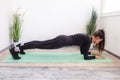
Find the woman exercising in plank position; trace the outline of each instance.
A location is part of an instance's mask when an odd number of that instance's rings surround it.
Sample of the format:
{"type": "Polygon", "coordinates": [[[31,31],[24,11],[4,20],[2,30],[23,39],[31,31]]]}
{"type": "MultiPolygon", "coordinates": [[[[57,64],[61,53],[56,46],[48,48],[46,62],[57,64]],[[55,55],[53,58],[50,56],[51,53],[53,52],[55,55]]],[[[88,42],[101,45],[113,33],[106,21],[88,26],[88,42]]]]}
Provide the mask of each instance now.
{"type": "Polygon", "coordinates": [[[18,48],[19,46],[20,51],[16,51],[15,48],[15,46],[10,49],[10,52],[13,58],[13,59],[17,60],[22,58],[18,56],[18,53],[23,54],[25,54],[24,50],[29,49],[35,49],[33,48],[42,49],[55,49],[67,46],[74,46],[72,45],[80,46],[81,55],[82,54],[84,55],[84,59],[87,60],[98,58],[100,57],[92,55],[88,55],[90,54],[89,51],[90,44],[93,42],[95,45],[96,43],[96,47],[100,53],[101,52],[104,50],[105,38],[105,34],[103,30],[99,30],[97,31],[92,35],[94,36],[90,36],[85,34],[78,33],[80,34],[70,35],[71,36],[64,35],[60,35],[53,39],[42,41],[33,41],[25,43],[23,44],[25,45],[17,45],[18,48]]]}

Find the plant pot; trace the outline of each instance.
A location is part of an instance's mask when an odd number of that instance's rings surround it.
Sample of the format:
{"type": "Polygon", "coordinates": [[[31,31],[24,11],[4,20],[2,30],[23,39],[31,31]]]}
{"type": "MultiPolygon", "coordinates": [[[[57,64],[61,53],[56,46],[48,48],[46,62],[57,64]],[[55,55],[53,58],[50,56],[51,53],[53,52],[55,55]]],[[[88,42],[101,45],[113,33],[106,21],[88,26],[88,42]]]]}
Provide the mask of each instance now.
{"type": "Polygon", "coordinates": [[[90,50],[95,50],[96,48],[95,44],[93,43],[91,43],[90,48],[90,50]]]}
{"type": "Polygon", "coordinates": [[[92,50],[93,49],[93,45],[92,42],[89,49],[92,50]]]}
{"type": "Polygon", "coordinates": [[[15,48],[15,51],[19,51],[19,47],[16,46],[19,44],[19,41],[14,41],[13,44],[15,48]]]}

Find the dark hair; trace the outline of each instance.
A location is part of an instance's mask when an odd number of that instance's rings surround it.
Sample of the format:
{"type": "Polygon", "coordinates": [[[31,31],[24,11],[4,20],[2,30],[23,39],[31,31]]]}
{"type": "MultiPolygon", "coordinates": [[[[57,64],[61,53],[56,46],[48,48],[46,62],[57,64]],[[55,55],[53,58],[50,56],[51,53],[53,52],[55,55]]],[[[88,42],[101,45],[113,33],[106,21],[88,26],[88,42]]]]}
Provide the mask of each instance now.
{"type": "Polygon", "coordinates": [[[98,44],[96,44],[96,47],[100,53],[101,52],[104,50],[105,42],[105,32],[103,30],[99,30],[97,31],[92,35],[95,37],[99,37],[100,39],[104,39],[98,44]]]}

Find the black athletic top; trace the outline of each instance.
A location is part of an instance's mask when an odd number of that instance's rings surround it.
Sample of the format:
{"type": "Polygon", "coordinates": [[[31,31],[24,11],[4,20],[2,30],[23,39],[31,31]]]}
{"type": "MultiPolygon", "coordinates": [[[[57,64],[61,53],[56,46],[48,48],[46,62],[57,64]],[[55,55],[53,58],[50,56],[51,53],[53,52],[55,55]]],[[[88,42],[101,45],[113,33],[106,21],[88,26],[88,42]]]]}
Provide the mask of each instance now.
{"type": "Polygon", "coordinates": [[[91,43],[92,42],[91,37],[90,37],[86,34],[76,34],[74,35],[68,36],[72,38],[72,45],[75,45],[80,46],[80,50],[83,55],[84,55],[84,59],[86,60],[95,59],[95,56],[88,55],[88,53],[91,43]]]}

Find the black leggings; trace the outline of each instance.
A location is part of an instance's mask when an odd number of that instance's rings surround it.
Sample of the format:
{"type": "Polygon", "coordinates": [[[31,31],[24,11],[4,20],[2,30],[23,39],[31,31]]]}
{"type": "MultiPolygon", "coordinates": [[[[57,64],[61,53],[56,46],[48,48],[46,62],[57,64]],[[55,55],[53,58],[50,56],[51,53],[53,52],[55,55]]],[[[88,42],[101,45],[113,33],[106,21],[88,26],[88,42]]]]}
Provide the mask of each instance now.
{"type": "Polygon", "coordinates": [[[69,36],[63,35],[59,35],[61,36],[57,36],[56,38],[44,41],[33,41],[25,43],[24,45],[20,47],[20,50],[33,49],[37,48],[38,49],[55,49],[60,48],[66,46],[72,46],[72,38],[69,36]]]}

